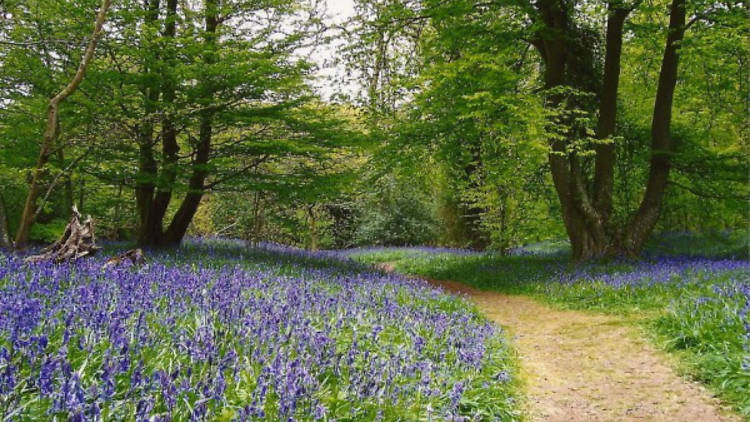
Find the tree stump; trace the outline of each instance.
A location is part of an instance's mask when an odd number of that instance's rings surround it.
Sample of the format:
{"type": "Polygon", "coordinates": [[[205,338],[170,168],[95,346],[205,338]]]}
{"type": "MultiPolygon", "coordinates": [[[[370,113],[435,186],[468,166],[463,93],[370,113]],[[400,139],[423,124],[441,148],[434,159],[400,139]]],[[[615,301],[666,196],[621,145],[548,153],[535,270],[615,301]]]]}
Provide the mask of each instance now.
{"type": "Polygon", "coordinates": [[[95,254],[100,248],[96,246],[95,241],[93,222],[90,215],[81,223],[81,215],[74,204],[72,208],[72,216],[61,237],[51,245],[46,248],[39,254],[27,257],[23,262],[37,262],[51,260],[55,262],[73,261],[83,257],[95,254]]]}

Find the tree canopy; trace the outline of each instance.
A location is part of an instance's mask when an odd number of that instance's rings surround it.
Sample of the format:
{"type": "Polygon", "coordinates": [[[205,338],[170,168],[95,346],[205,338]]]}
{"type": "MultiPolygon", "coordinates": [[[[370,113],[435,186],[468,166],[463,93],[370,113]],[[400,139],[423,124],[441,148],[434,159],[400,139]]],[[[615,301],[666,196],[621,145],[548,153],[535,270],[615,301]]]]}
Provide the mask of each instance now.
{"type": "Polygon", "coordinates": [[[58,236],[74,204],[94,216],[100,235],[152,247],[178,245],[187,234],[226,236],[318,247],[347,247],[363,244],[427,244],[508,250],[525,243],[567,237],[577,259],[639,253],[653,231],[745,229],[748,225],[747,18],[743,2],[691,0],[652,1],[526,0],[353,0],[354,14],[338,25],[326,16],[325,3],[314,0],[110,0],[5,1],[0,4],[0,165],[0,245],[22,247],[29,241],[48,241],[58,236]],[[335,78],[323,81],[320,69],[332,64],[335,78]]]}

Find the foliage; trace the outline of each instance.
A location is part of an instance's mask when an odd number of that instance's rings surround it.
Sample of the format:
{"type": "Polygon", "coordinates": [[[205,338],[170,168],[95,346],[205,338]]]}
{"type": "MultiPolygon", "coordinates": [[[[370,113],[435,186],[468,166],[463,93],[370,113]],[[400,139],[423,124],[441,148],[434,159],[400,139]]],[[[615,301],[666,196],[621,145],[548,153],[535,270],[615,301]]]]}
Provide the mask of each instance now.
{"type": "Polygon", "coordinates": [[[34,239],[39,240],[45,243],[52,243],[58,239],[63,231],[67,223],[65,220],[59,219],[54,219],[47,223],[34,225],[32,229],[31,236],[34,239]]]}
{"type": "MultiPolygon", "coordinates": [[[[158,2],[153,0],[145,2],[125,1],[112,6],[108,28],[82,86],[62,108],[56,150],[44,174],[43,189],[51,192],[39,215],[38,222],[65,216],[70,203],[94,195],[91,207],[78,206],[103,221],[103,227],[126,227],[125,236],[148,230],[166,235],[138,236],[141,241],[179,240],[204,192],[251,190],[273,192],[283,197],[325,190],[336,190],[334,175],[349,169],[331,169],[331,163],[350,153],[362,139],[351,110],[319,102],[309,86],[315,68],[297,52],[318,38],[320,7],[313,1],[158,2]]],[[[95,3],[57,2],[10,3],[4,6],[8,19],[1,30],[10,42],[0,44],[1,70],[0,134],[3,140],[2,161],[15,183],[4,196],[10,203],[11,225],[15,228],[18,204],[26,173],[35,161],[45,103],[53,89],[74,71],[78,46],[91,30],[82,22],[95,3]],[[77,11],[74,16],[61,12],[67,8],[77,11]]]]}
{"type": "Polygon", "coordinates": [[[434,239],[435,225],[429,201],[425,199],[422,192],[411,185],[390,178],[382,181],[369,197],[365,199],[356,234],[357,243],[361,245],[390,245],[399,246],[425,244],[434,239]]]}
{"type": "MultiPolygon", "coordinates": [[[[652,108],[666,23],[666,2],[640,3],[625,21],[615,134],[605,139],[594,139],[598,94],[575,86],[544,87],[544,63],[530,40],[539,25],[528,25],[535,12],[516,2],[355,0],[354,15],[342,26],[326,28],[320,3],[312,0],[177,2],[171,18],[168,0],[140,2],[129,0],[113,4],[106,32],[82,85],[61,108],[59,136],[43,176],[38,223],[67,218],[71,203],[95,217],[102,236],[134,239],[143,225],[145,192],[170,198],[158,225],[166,232],[190,192],[203,220],[190,229],[191,233],[228,235],[256,241],[270,240],[308,247],[347,247],[358,244],[422,243],[495,250],[505,253],[520,245],[559,238],[564,232],[560,206],[549,172],[549,140],[568,136],[577,139],[570,145],[588,169],[597,146],[614,144],[616,156],[612,225],[623,226],[638,206],[649,169],[652,108]],[[330,98],[324,103],[313,90],[316,65],[307,59],[310,46],[324,50],[340,46],[330,60],[346,69],[329,83],[330,98]],[[390,210],[414,214],[412,228],[393,237],[386,213],[390,210]],[[209,156],[196,162],[202,122],[211,139],[209,156]],[[395,194],[379,196],[394,178],[408,188],[400,206],[395,194]],[[217,43],[205,27],[211,4],[217,4],[217,43]],[[547,100],[554,91],[581,107],[553,106],[547,100]],[[174,128],[175,144],[164,150],[170,127],[174,128]],[[190,180],[205,174],[202,185],[190,180]]],[[[720,8],[690,1],[687,8],[696,15],[681,46],[679,80],[673,104],[671,134],[677,146],[658,231],[710,231],[741,228],[748,225],[748,151],[746,127],[747,19],[735,2],[720,8]]],[[[11,232],[16,229],[41,136],[48,99],[75,73],[98,1],[4,1],[0,37],[0,180],[11,232]]],[[[576,37],[594,48],[591,65],[596,78],[601,77],[605,51],[605,4],[594,2],[575,9],[576,37]]]]}
{"type": "MultiPolygon", "coordinates": [[[[570,9],[572,26],[566,40],[592,53],[580,52],[581,68],[571,67],[570,82],[546,87],[544,54],[536,54],[541,42],[557,34],[557,30],[541,31],[546,24],[538,15],[538,7],[521,2],[407,1],[360,0],[351,33],[360,34],[351,45],[372,53],[366,56],[347,56],[351,71],[359,70],[363,86],[371,86],[378,50],[373,39],[398,40],[384,46],[390,61],[412,64],[388,67],[388,83],[375,84],[370,96],[380,100],[402,89],[401,101],[386,101],[387,118],[382,125],[382,154],[392,167],[413,173],[424,171],[419,164],[433,166],[431,175],[442,174],[438,195],[443,201],[442,221],[456,230],[447,234],[447,241],[455,245],[506,250],[530,242],[556,238],[562,233],[561,209],[546,171],[550,143],[558,139],[568,143],[564,153],[579,157],[583,180],[593,179],[594,158],[600,146],[613,145],[615,154],[613,209],[607,231],[626,226],[639,206],[649,171],[654,95],[661,64],[655,53],[663,50],[667,19],[665,2],[655,4],[633,3],[633,10],[625,20],[615,133],[596,137],[605,51],[606,24],[610,3],[585,3],[570,9]],[[553,97],[566,98],[555,106],[549,99],[553,97]]],[[[742,108],[747,101],[746,81],[740,77],[746,69],[746,44],[739,41],[748,28],[743,9],[734,3],[716,8],[703,3],[688,2],[693,17],[680,51],[679,84],[675,95],[671,135],[676,145],[659,231],[738,229],[747,226],[747,150],[742,108]]],[[[582,187],[592,189],[591,180],[582,187]]]]}

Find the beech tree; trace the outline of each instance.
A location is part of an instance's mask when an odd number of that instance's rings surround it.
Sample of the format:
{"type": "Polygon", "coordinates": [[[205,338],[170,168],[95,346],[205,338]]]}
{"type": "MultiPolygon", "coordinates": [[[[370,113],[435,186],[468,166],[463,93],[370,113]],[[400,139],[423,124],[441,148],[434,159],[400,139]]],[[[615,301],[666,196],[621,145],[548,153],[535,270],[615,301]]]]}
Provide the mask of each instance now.
{"type": "Polygon", "coordinates": [[[8,225],[7,212],[4,198],[1,191],[0,193],[0,249],[7,249],[11,248],[12,244],[10,233],[8,225]]]}
{"type": "Polygon", "coordinates": [[[594,46],[574,18],[574,8],[564,2],[540,1],[536,6],[538,14],[533,16],[542,23],[532,42],[542,58],[544,83],[551,106],[563,108],[562,119],[555,119],[553,123],[566,125],[566,130],[552,141],[549,161],[554,184],[562,206],[562,217],[572,245],[574,258],[583,259],[623,252],[630,254],[638,254],[657,222],[666,190],[670,169],[670,157],[674,152],[670,131],[672,105],[677,78],[679,50],[686,28],[686,0],[674,0],[671,5],[667,39],[664,50],[654,106],[651,128],[652,145],[649,175],[642,201],[637,213],[623,226],[613,226],[611,217],[615,158],[611,138],[614,134],[617,110],[617,99],[624,20],[637,4],[631,5],[614,2],[608,4],[604,67],[604,74],[600,81],[595,73],[594,46]],[[575,148],[576,141],[584,137],[572,121],[564,120],[575,116],[575,108],[581,108],[572,94],[561,87],[596,94],[599,106],[596,136],[600,141],[595,148],[593,184],[587,183],[581,155],[575,148]]]}
{"type": "Polygon", "coordinates": [[[206,0],[198,4],[151,0],[122,13],[123,19],[131,25],[122,32],[131,38],[124,43],[114,39],[112,60],[125,84],[116,90],[133,101],[122,105],[137,121],[129,126],[126,136],[134,140],[135,151],[124,142],[123,153],[116,158],[124,164],[136,160],[138,170],[126,178],[134,182],[138,219],[137,243],[142,246],[167,246],[181,243],[205,193],[217,190],[229,190],[257,182],[259,166],[275,161],[303,157],[315,159],[340,146],[350,145],[355,138],[334,111],[316,103],[307,82],[313,67],[294,53],[316,37],[318,9],[315,4],[285,0],[269,2],[206,0]]]}

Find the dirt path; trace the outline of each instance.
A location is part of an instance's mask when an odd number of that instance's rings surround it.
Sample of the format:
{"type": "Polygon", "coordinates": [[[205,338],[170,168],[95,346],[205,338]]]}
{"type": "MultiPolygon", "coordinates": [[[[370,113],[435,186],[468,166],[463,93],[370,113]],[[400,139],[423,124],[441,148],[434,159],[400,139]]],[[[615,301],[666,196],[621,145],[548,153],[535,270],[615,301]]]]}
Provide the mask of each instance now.
{"type": "Polygon", "coordinates": [[[739,417],[721,408],[718,402],[700,385],[681,378],[671,368],[668,357],[645,342],[634,325],[616,317],[582,312],[558,310],[526,297],[479,291],[455,282],[427,280],[451,292],[468,295],[489,318],[509,331],[521,362],[521,375],[526,381],[531,420],[549,422],[617,422],[624,421],[691,422],[740,421],[739,417]]]}

